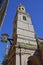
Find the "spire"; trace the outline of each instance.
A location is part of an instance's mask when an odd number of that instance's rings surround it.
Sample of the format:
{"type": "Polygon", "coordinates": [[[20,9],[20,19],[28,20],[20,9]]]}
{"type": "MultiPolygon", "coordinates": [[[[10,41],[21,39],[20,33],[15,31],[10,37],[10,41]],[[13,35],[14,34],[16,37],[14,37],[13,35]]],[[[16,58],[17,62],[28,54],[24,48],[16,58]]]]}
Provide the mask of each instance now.
{"type": "Polygon", "coordinates": [[[24,4],[20,3],[20,7],[21,6],[24,4]]]}
{"type": "Polygon", "coordinates": [[[25,8],[23,4],[21,3],[20,2],[19,7],[24,7],[25,8]]]}

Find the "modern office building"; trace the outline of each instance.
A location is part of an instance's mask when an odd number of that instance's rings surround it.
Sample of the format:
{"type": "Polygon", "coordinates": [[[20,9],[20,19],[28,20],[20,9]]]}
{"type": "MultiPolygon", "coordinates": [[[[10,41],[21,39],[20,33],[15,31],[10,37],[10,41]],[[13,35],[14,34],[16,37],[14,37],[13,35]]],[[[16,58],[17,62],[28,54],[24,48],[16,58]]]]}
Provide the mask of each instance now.
{"type": "Polygon", "coordinates": [[[8,0],[0,0],[0,28],[2,25],[5,14],[6,8],[7,8],[8,0]]]}

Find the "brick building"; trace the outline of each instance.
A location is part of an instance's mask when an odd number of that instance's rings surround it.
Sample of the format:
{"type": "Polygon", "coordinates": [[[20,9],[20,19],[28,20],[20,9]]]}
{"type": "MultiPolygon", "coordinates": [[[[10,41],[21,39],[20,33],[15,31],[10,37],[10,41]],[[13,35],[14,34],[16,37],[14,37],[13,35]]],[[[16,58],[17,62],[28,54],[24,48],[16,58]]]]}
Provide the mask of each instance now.
{"type": "Polygon", "coordinates": [[[28,63],[31,63],[31,65],[43,65],[43,39],[39,38],[37,38],[37,44],[38,42],[37,47],[37,49],[34,54],[34,55],[29,57],[28,59],[28,63]]]}

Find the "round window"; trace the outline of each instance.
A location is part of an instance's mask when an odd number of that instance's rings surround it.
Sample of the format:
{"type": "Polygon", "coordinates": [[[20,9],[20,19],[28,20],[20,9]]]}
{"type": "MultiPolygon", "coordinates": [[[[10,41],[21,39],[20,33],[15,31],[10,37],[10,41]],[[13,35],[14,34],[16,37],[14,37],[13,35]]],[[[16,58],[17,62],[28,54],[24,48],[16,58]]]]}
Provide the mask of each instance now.
{"type": "Polygon", "coordinates": [[[19,9],[20,11],[20,8],[19,9]]]}
{"type": "Polygon", "coordinates": [[[24,8],[21,9],[24,10],[24,8]]]}

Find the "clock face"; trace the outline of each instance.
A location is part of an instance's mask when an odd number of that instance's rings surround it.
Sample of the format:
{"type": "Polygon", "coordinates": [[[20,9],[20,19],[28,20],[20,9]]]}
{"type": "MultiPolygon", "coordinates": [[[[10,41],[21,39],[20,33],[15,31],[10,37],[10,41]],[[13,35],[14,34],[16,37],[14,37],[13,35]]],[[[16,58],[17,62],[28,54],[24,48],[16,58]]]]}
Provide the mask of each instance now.
{"type": "Polygon", "coordinates": [[[2,6],[5,0],[0,0],[0,10],[2,6]]]}

